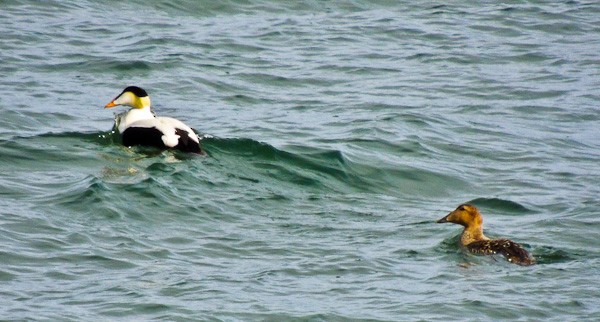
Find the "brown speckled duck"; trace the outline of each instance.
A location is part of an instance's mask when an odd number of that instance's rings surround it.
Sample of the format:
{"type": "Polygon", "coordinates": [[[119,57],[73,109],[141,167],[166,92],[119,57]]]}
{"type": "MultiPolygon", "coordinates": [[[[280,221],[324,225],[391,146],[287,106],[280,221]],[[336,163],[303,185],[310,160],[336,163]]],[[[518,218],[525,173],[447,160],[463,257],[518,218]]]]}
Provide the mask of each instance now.
{"type": "Polygon", "coordinates": [[[448,222],[463,225],[464,229],[461,235],[460,244],[469,251],[475,254],[488,255],[502,254],[509,262],[525,266],[534,264],[534,260],[522,246],[508,239],[490,239],[483,234],[483,217],[475,206],[468,204],[464,204],[459,206],[453,211],[444,217],[437,221],[437,223],[444,223],[448,222]]]}

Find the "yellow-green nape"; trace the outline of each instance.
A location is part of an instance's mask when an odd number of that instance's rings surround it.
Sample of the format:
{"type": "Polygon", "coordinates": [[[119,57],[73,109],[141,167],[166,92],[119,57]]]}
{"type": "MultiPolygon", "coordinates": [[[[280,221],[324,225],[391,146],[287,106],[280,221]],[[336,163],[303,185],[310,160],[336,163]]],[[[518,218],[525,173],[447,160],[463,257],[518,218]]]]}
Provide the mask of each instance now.
{"type": "Polygon", "coordinates": [[[136,108],[140,108],[149,107],[151,103],[150,104],[150,100],[149,96],[139,97],[136,96],[134,102],[134,107],[136,108]]]}

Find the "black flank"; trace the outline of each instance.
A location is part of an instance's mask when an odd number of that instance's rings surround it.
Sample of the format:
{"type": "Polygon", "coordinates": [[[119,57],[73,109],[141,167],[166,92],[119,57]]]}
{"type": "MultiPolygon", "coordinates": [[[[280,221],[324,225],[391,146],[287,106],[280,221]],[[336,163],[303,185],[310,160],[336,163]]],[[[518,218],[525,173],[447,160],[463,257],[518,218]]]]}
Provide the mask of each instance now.
{"type": "Polygon", "coordinates": [[[123,132],[122,137],[123,145],[128,146],[133,146],[140,145],[157,147],[163,149],[167,148],[162,140],[163,133],[154,127],[150,128],[134,127],[130,127],[123,132]]]}

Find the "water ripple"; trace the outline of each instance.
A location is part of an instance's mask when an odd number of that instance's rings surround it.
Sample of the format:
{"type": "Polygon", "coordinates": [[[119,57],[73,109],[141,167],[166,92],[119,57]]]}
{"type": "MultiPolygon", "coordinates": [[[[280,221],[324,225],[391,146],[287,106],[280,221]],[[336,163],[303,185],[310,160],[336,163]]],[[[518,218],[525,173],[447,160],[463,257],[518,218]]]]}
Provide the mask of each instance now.
{"type": "Polygon", "coordinates": [[[0,279],[4,284],[0,313],[6,320],[91,320],[122,319],[307,320],[457,320],[469,316],[479,320],[540,319],[588,320],[598,316],[596,284],[598,203],[598,83],[597,56],[600,6],[593,2],[520,3],[394,3],[387,1],[165,1],[95,2],[7,0],[0,11],[0,113],[0,279]],[[203,140],[208,157],[195,157],[175,152],[121,146],[119,136],[111,131],[114,115],[102,106],[126,85],[140,85],[149,91],[156,114],[177,117],[209,136],[203,140]],[[464,201],[481,206],[491,236],[510,236],[531,250],[539,264],[526,268],[463,253],[456,245],[460,228],[449,230],[433,222],[464,201]]]}

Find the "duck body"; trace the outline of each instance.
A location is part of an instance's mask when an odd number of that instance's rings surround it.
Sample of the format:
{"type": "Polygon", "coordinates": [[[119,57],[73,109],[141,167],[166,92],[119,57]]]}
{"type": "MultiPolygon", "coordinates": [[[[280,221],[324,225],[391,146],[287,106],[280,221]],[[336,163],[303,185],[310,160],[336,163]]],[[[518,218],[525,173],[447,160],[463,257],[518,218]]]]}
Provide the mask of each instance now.
{"type": "Polygon", "coordinates": [[[157,117],[151,112],[149,95],[142,89],[134,86],[130,86],[109,103],[105,106],[108,108],[119,105],[126,105],[132,107],[129,111],[124,114],[118,116],[116,120],[116,127],[122,137],[123,145],[128,146],[134,146],[139,145],[156,147],[162,149],[177,149],[185,152],[202,153],[200,146],[198,135],[188,126],[176,119],[168,117],[157,117]]]}
{"type": "Polygon", "coordinates": [[[503,255],[509,262],[525,266],[534,264],[534,260],[526,250],[520,245],[508,239],[490,239],[483,234],[483,218],[475,206],[467,204],[461,205],[444,217],[437,221],[439,223],[444,223],[448,222],[462,225],[465,228],[461,234],[460,242],[461,246],[472,253],[482,255],[503,255]]]}
{"type": "Polygon", "coordinates": [[[509,262],[525,266],[533,264],[533,260],[525,249],[520,245],[508,239],[495,239],[493,240],[485,240],[473,242],[465,246],[467,250],[474,254],[485,255],[494,255],[499,254],[504,256],[509,262]]]}

